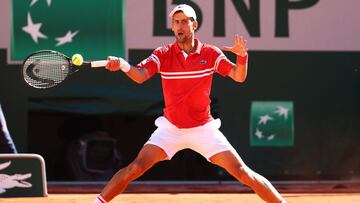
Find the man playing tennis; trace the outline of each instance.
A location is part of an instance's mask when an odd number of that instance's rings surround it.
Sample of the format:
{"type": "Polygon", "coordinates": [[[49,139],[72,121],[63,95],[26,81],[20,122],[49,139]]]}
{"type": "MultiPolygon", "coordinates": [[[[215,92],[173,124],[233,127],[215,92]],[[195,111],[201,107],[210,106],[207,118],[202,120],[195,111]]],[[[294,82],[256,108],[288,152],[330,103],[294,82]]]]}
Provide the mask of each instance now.
{"type": "Polygon", "coordinates": [[[95,201],[103,203],[108,202],[125,190],[129,182],[133,181],[159,161],[170,160],[175,153],[185,148],[189,148],[199,153],[212,163],[222,167],[240,182],[252,188],[264,201],[273,203],[286,202],[268,180],[248,168],[235,150],[219,130],[221,123],[219,119],[214,119],[210,114],[210,94],[213,75],[215,73],[232,78],[235,82],[244,82],[247,74],[247,62],[248,56],[246,42],[243,38],[236,35],[233,47],[224,47],[225,51],[230,51],[237,55],[236,65],[229,61],[219,48],[211,45],[203,44],[198,40],[194,38],[194,33],[198,26],[195,11],[188,5],[182,4],[177,6],[170,12],[169,16],[172,20],[172,29],[176,39],[174,43],[156,49],[150,56],[135,67],[130,66],[124,59],[110,56],[106,69],[113,71],[123,70],[132,80],[140,84],[149,79],[158,72],[161,76],[165,104],[164,115],[154,120],[157,128],[143,147],[134,161],[116,173],[102,191],[95,201]]]}

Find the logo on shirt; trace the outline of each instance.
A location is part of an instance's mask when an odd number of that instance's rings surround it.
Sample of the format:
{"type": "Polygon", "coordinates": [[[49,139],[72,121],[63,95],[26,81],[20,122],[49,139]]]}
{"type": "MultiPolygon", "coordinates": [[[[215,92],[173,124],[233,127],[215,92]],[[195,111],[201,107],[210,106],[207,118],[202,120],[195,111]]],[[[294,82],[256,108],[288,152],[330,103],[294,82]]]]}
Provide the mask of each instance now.
{"type": "Polygon", "coordinates": [[[207,63],[207,61],[205,60],[200,60],[200,64],[203,65],[207,63]]]}

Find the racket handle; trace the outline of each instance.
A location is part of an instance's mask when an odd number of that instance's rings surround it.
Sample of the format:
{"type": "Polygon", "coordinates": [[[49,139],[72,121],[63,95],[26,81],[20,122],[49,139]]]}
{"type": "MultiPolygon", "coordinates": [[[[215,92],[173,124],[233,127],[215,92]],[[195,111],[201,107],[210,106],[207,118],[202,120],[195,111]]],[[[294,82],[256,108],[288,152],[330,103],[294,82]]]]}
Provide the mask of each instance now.
{"type": "Polygon", "coordinates": [[[91,63],[91,67],[95,68],[98,67],[105,67],[107,65],[108,61],[106,60],[101,60],[97,61],[92,61],[91,63]]]}

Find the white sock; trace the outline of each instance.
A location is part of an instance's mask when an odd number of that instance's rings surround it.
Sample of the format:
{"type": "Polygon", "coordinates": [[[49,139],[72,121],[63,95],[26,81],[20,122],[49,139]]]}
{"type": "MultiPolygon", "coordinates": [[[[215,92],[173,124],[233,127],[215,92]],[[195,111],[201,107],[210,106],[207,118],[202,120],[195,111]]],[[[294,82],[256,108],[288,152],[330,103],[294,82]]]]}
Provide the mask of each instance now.
{"type": "Polygon", "coordinates": [[[107,201],[103,199],[103,197],[99,194],[96,199],[95,199],[93,203],[109,203],[107,201]]]}

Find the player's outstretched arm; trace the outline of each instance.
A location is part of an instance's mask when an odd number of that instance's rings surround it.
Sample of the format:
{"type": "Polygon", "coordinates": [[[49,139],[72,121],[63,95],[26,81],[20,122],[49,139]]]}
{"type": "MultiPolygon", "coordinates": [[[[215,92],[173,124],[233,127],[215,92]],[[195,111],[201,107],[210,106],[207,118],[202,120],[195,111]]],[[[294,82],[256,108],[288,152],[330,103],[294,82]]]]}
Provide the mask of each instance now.
{"type": "Polygon", "coordinates": [[[248,63],[248,54],[247,50],[248,50],[247,46],[246,41],[242,36],[240,37],[236,34],[235,36],[234,45],[231,47],[226,46],[222,49],[225,51],[229,51],[237,55],[237,60],[236,64],[232,70],[230,71],[229,76],[230,77],[234,80],[238,82],[243,82],[246,80],[248,63]]]}
{"type": "Polygon", "coordinates": [[[150,78],[148,71],[144,68],[137,68],[133,67],[122,58],[118,57],[110,56],[106,59],[108,60],[108,64],[104,67],[108,70],[111,71],[116,71],[121,70],[126,73],[126,75],[134,81],[140,84],[144,82],[150,78]]]}

